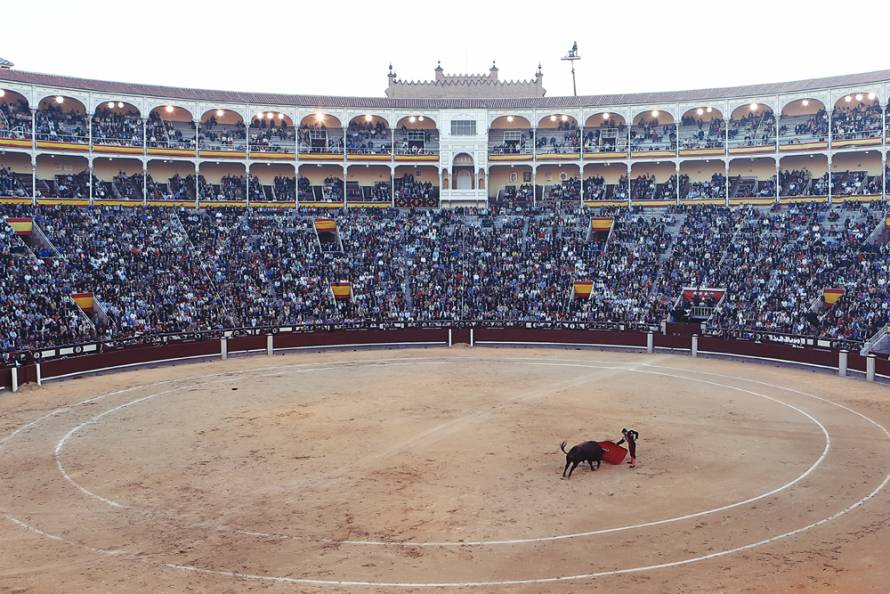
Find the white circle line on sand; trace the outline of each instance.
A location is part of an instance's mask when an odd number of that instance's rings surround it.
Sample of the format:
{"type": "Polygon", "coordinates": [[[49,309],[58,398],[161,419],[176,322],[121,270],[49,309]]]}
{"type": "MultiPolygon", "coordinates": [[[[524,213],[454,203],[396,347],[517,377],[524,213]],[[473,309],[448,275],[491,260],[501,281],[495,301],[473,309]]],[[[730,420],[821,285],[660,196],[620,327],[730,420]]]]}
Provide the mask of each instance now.
{"type": "MultiPolygon", "coordinates": [[[[257,580],[275,583],[289,583],[303,585],[334,586],[357,586],[408,588],[455,588],[485,586],[491,587],[500,586],[536,584],[584,580],[593,578],[641,572],[680,566],[724,556],[751,549],[796,535],[834,520],[860,507],[880,492],[890,481],[889,473],[880,484],[868,494],[856,502],[832,515],[794,530],[773,536],[753,543],[714,553],[666,563],[582,574],[531,579],[469,582],[427,582],[423,583],[322,580],[307,578],[294,578],[283,576],[268,576],[216,570],[187,565],[171,564],[163,564],[164,567],[178,570],[250,580],[257,580]]],[[[775,384],[759,383],[809,396],[849,411],[866,420],[879,429],[890,439],[890,432],[881,424],[863,414],[831,400],[775,384]]],[[[5,513],[5,518],[19,526],[47,537],[88,549],[100,554],[112,554],[114,553],[80,544],[46,532],[41,531],[5,513]]],[[[709,374],[722,377],[722,374],[709,374]]],[[[190,381],[197,378],[184,378],[190,381]]],[[[731,379],[736,376],[724,376],[731,379]]]]}
{"type": "MultiPolygon", "coordinates": [[[[593,363],[569,363],[536,361],[529,364],[537,365],[597,369],[615,369],[650,375],[658,375],[730,389],[769,400],[791,409],[807,418],[821,430],[824,438],[824,445],[820,456],[804,472],[785,484],[747,499],[722,506],[679,516],[635,524],[565,534],[506,539],[447,541],[414,541],[348,540],[320,539],[323,543],[360,546],[419,547],[456,547],[517,545],[575,539],[657,526],[692,519],[726,511],[776,495],[790,488],[811,474],[823,461],[829,452],[831,441],[828,431],[818,419],[797,407],[767,395],[742,388],[698,378],[690,378],[662,372],[640,370],[630,366],[612,366],[593,363]]],[[[61,461],[61,453],[68,439],[85,427],[95,423],[105,416],[135,404],[174,392],[177,388],[171,388],[116,406],[97,415],[70,430],[56,445],[54,453],[55,462],[64,478],[84,494],[115,508],[125,508],[127,505],[102,496],[81,485],[67,473],[61,461]]],[[[230,531],[252,536],[282,539],[295,539],[291,535],[270,533],[232,528],[227,529],[221,528],[222,531],[230,531]]],[[[336,367],[325,367],[309,366],[292,370],[298,372],[331,370],[336,367]]],[[[207,384],[231,381],[230,377],[203,383],[207,384]]],[[[495,358],[490,360],[506,362],[511,359],[495,358]]],[[[389,366],[393,363],[377,363],[382,366],[389,366]]]]}

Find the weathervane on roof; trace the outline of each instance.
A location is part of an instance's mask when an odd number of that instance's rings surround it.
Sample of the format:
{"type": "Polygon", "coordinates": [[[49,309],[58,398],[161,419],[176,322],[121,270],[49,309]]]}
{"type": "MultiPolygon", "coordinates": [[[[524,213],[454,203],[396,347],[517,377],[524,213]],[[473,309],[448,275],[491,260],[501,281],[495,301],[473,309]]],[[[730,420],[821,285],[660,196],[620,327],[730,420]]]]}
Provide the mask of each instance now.
{"type": "Polygon", "coordinates": [[[571,65],[571,71],[573,83],[573,90],[574,96],[577,96],[577,90],[576,83],[574,62],[582,58],[578,55],[578,45],[576,40],[572,47],[569,51],[567,55],[560,59],[566,61],[570,61],[571,65]]]}

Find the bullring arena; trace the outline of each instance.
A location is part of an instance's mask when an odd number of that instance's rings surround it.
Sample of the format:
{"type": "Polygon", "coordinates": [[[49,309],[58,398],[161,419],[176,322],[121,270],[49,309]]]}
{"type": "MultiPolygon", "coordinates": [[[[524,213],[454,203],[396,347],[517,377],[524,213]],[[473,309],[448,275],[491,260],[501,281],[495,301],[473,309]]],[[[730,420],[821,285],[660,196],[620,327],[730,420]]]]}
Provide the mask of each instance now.
{"type": "Polygon", "coordinates": [[[882,591],[890,580],[886,559],[890,513],[890,405],[886,386],[799,368],[637,351],[489,348],[477,346],[301,353],[166,366],[52,382],[2,398],[0,525],[0,586],[7,591],[101,591],[421,592],[425,591],[546,592],[882,591]],[[561,480],[560,440],[611,439],[627,424],[641,432],[638,468],[604,465],[594,473],[582,465],[570,480],[561,480]]]}

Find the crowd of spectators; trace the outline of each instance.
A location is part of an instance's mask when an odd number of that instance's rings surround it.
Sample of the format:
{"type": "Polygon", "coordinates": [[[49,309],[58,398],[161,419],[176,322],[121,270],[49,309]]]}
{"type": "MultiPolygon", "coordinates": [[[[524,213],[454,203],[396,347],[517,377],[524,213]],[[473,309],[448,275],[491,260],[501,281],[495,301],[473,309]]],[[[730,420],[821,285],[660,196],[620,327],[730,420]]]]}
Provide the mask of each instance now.
{"type": "Polygon", "coordinates": [[[584,152],[623,152],[627,150],[627,138],[628,132],[627,127],[623,121],[614,126],[607,126],[604,124],[595,128],[585,128],[583,142],[584,152]]]}
{"type": "MultiPolygon", "coordinates": [[[[337,221],[336,232],[316,233],[313,211],[239,208],[184,209],[50,206],[1,206],[0,253],[4,265],[0,280],[0,344],[5,352],[88,339],[252,326],[340,321],[499,319],[534,321],[581,320],[657,324],[673,312],[685,287],[718,287],[727,290],[705,326],[714,334],[756,330],[863,340],[890,320],[890,248],[874,232],[885,216],[882,203],[830,205],[809,203],[764,207],[674,206],[663,209],[602,209],[591,211],[524,205],[521,211],[456,210],[338,209],[323,212],[337,221]],[[27,245],[5,222],[7,216],[31,216],[57,253],[27,245]],[[103,315],[87,317],[74,306],[70,293],[92,292],[103,315]],[[590,216],[614,216],[610,233],[591,233],[590,216]],[[844,288],[846,294],[833,307],[822,302],[822,291],[828,287],[844,288]],[[574,281],[592,281],[594,288],[590,299],[578,299],[572,290],[574,281]],[[335,300],[330,285],[343,282],[351,284],[351,299],[335,300]]],[[[120,173],[115,185],[143,181],[120,173]]],[[[560,187],[577,187],[580,180],[569,180],[560,187]]]]}
{"type": "Polygon", "coordinates": [[[770,146],[776,143],[776,121],[773,112],[767,109],[759,109],[755,111],[749,111],[739,119],[731,119],[729,123],[728,136],[730,146],[770,146]]]}
{"type": "Polygon", "coordinates": [[[829,115],[825,109],[819,109],[815,114],[802,116],[782,116],[778,131],[780,144],[795,144],[803,142],[827,142],[829,131],[829,115]]]}
{"type": "Polygon", "coordinates": [[[869,106],[861,102],[852,106],[836,106],[832,113],[832,140],[847,140],[880,137],[882,133],[883,123],[883,113],[879,102],[875,100],[869,106]]]}
{"type": "Polygon", "coordinates": [[[296,148],[296,138],[295,129],[282,119],[254,118],[249,129],[249,144],[251,152],[293,153],[296,148]]]}
{"type": "Polygon", "coordinates": [[[346,146],[348,154],[387,155],[392,153],[392,131],[381,121],[374,122],[370,121],[363,122],[353,121],[349,125],[346,131],[346,146]]]}
{"type": "Polygon", "coordinates": [[[395,182],[394,199],[396,207],[404,208],[409,207],[418,207],[429,208],[438,206],[439,192],[439,188],[428,181],[424,182],[416,180],[414,174],[404,174],[401,178],[396,178],[395,182]]]}
{"type": "Polygon", "coordinates": [[[0,167],[0,196],[5,197],[30,197],[30,193],[15,173],[10,168],[0,167]]]}
{"type": "Polygon", "coordinates": [[[538,128],[536,132],[536,147],[538,153],[553,153],[557,154],[574,153],[578,153],[580,149],[580,132],[575,124],[568,122],[560,122],[557,128],[538,128]]]}
{"type": "Polygon", "coordinates": [[[84,112],[73,110],[66,111],[59,105],[49,105],[44,109],[37,110],[35,117],[36,135],[37,140],[46,141],[88,144],[89,140],[87,117],[84,112]]]}
{"type": "Polygon", "coordinates": [[[666,124],[660,124],[657,117],[650,120],[643,118],[631,127],[630,134],[631,151],[675,150],[677,142],[677,129],[676,125],[672,123],[666,124]]]}
{"type": "Polygon", "coordinates": [[[22,140],[31,138],[32,117],[26,101],[23,98],[18,100],[0,103],[0,138],[8,138],[22,140]]]}
{"type": "Polygon", "coordinates": [[[246,127],[241,121],[234,124],[227,124],[219,123],[215,117],[211,115],[206,122],[202,122],[198,128],[198,139],[199,147],[203,149],[236,150],[238,151],[245,150],[246,136],[246,127]]]}
{"type": "Polygon", "coordinates": [[[131,146],[141,147],[143,143],[143,123],[137,114],[122,112],[115,112],[104,107],[99,107],[92,119],[92,139],[94,144],[102,145],[131,146]]]}
{"type": "Polygon", "coordinates": [[[325,153],[342,154],[344,151],[344,145],[343,130],[340,128],[329,128],[320,123],[316,125],[301,125],[297,132],[299,152],[304,153],[325,153]]]}
{"type": "Polygon", "coordinates": [[[158,113],[153,111],[150,115],[146,124],[147,144],[149,148],[195,149],[195,125],[193,121],[181,122],[163,120],[158,113]]]}
{"type": "Polygon", "coordinates": [[[699,117],[691,116],[685,116],[681,119],[680,134],[680,149],[700,149],[723,148],[725,140],[725,121],[721,118],[715,117],[707,121],[699,117]]]}
{"type": "Polygon", "coordinates": [[[726,178],[723,174],[714,173],[709,180],[696,181],[690,182],[688,174],[681,174],[679,178],[679,191],[681,199],[715,199],[724,198],[726,194],[726,178]]]}

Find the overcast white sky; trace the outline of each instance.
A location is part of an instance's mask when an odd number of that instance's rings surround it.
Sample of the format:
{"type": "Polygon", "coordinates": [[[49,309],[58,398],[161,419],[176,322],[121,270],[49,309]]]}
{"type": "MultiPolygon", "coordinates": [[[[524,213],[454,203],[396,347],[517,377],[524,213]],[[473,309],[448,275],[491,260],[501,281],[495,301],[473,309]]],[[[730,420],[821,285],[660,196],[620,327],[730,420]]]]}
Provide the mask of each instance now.
{"type": "Polygon", "coordinates": [[[354,1],[296,2],[255,0],[249,3],[154,0],[142,3],[43,0],[39,2],[4,2],[0,55],[16,64],[17,69],[110,80],[232,90],[341,95],[382,96],[390,60],[401,79],[431,79],[438,59],[447,73],[486,72],[495,58],[503,79],[531,78],[540,60],[548,96],[572,94],[568,63],[559,61],[576,40],[582,60],[577,64],[579,94],[673,90],[791,80],[890,68],[890,50],[883,34],[890,12],[890,2],[862,0],[851,5],[853,15],[847,15],[843,3],[746,0],[730,2],[651,1],[505,2],[474,0],[365,2],[354,1]]]}

